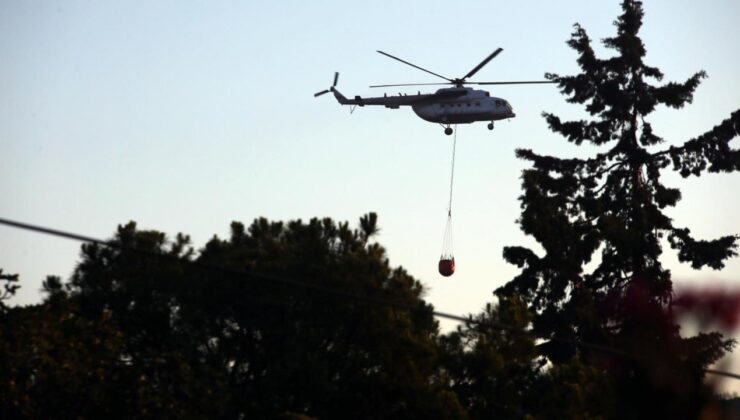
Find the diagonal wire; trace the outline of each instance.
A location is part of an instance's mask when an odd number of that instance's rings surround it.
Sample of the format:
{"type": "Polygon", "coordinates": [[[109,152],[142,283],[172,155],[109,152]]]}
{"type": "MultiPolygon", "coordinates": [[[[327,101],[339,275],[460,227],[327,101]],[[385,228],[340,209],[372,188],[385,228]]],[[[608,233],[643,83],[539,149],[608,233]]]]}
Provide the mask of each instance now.
{"type": "MultiPolygon", "coordinates": [[[[88,236],[31,224],[0,218],[0,224],[22,229],[78,241],[93,243],[110,248],[128,250],[147,255],[193,265],[197,267],[233,275],[244,276],[251,280],[261,279],[268,280],[285,285],[303,288],[303,289],[340,298],[347,298],[362,302],[401,309],[411,312],[420,312],[431,313],[434,317],[447,319],[465,323],[469,325],[489,326],[495,329],[526,335],[532,335],[528,332],[511,326],[492,321],[483,322],[473,319],[472,315],[465,316],[437,311],[430,311],[423,306],[412,306],[405,303],[364,295],[357,294],[320,286],[303,281],[259,273],[233,269],[195,261],[185,260],[172,254],[160,254],[134,247],[88,236]]],[[[550,340],[574,345],[627,357],[634,357],[621,350],[611,347],[577,340],[558,337],[552,337],[550,340]]],[[[703,369],[704,373],[740,380],[740,374],[716,369],[703,369]]]]}
{"type": "MultiPolygon", "coordinates": [[[[184,260],[174,255],[168,254],[160,254],[115,242],[102,240],[97,238],[21,222],[0,218],[0,224],[74,240],[93,243],[115,249],[121,249],[188,264],[205,269],[233,275],[245,276],[251,280],[267,280],[285,285],[299,287],[304,289],[337,297],[345,297],[364,302],[371,303],[413,311],[430,312],[421,307],[416,307],[400,302],[328,288],[303,281],[261,273],[239,270],[201,262],[184,260]]],[[[470,322],[470,317],[436,311],[430,311],[434,316],[461,322],[470,322]]]]}

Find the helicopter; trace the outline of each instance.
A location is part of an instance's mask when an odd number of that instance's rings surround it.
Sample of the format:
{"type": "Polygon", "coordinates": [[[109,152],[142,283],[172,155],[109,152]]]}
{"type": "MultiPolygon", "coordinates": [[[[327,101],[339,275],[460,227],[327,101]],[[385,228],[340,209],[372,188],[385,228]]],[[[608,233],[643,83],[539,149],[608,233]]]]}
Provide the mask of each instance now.
{"type": "Polygon", "coordinates": [[[551,81],[515,81],[493,82],[471,82],[467,81],[501,52],[503,48],[498,48],[463,77],[452,79],[438,74],[379,50],[378,53],[445,80],[443,83],[421,83],[374,85],[369,88],[412,86],[452,85],[453,87],[438,89],[435,93],[410,95],[400,94],[396,96],[367,97],[356,96],[349,100],[336,89],[339,73],[335,72],[332,86],[325,90],[315,93],[316,97],[332,92],[340,105],[349,105],[352,112],[356,106],[381,105],[391,109],[397,109],[401,106],[410,106],[417,116],[426,121],[440,124],[447,136],[453,133],[452,124],[465,124],[481,121],[489,121],[487,128],[493,130],[495,121],[516,117],[512,106],[505,99],[491,96],[488,91],[470,88],[464,85],[502,85],[555,83],[551,81]]]}

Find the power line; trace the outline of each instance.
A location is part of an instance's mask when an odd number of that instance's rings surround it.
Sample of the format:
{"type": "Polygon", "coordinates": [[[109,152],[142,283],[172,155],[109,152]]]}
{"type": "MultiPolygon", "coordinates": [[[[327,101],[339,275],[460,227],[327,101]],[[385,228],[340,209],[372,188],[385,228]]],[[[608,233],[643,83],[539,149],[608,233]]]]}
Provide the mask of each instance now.
{"type": "MultiPolygon", "coordinates": [[[[21,229],[83,242],[95,243],[102,246],[132,251],[160,258],[170,259],[177,262],[190,264],[205,269],[255,279],[261,279],[296,287],[319,293],[341,298],[347,298],[371,304],[376,304],[406,310],[410,312],[423,312],[430,313],[435,317],[482,326],[486,326],[519,334],[530,335],[530,333],[507,325],[491,321],[485,322],[476,320],[469,316],[464,316],[437,311],[430,311],[424,307],[415,306],[380,298],[352,293],[292,279],[265,274],[232,269],[226,267],[207,264],[196,261],[184,260],[172,254],[160,254],[119,243],[99,239],[88,236],[1,218],[0,223],[9,226],[21,229]]],[[[627,357],[634,357],[621,350],[608,346],[576,340],[552,336],[551,340],[627,357]]],[[[740,380],[740,374],[714,369],[703,369],[704,373],[740,380]]]]}
{"type": "MultiPolygon", "coordinates": [[[[79,241],[93,243],[112,248],[123,249],[156,257],[168,259],[182,263],[186,262],[191,265],[210,270],[219,271],[223,273],[267,280],[291,286],[299,287],[309,290],[339,297],[346,297],[361,301],[412,311],[427,311],[422,308],[414,307],[404,303],[369,296],[346,292],[292,279],[267,274],[237,270],[196,261],[185,261],[173,255],[167,254],[157,254],[138,248],[91,237],[36,225],[0,218],[0,223],[17,228],[79,241]]],[[[433,316],[460,322],[475,322],[468,317],[437,311],[431,311],[433,316]]]]}

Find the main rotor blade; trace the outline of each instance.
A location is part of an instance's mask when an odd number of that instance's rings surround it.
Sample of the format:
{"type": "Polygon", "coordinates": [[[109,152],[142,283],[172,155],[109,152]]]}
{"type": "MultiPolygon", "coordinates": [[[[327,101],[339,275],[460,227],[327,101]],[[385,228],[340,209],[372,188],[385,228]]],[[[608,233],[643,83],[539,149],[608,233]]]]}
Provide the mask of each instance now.
{"type": "Polygon", "coordinates": [[[422,86],[443,85],[447,85],[454,84],[451,82],[447,82],[449,83],[425,83],[403,84],[392,84],[380,85],[376,85],[368,86],[371,88],[392,87],[409,86],[422,86]]]}
{"type": "Polygon", "coordinates": [[[504,82],[465,82],[465,84],[476,85],[503,85],[524,84],[543,84],[558,83],[554,81],[506,81],[504,82]]]}
{"type": "Polygon", "coordinates": [[[502,48],[498,48],[479,64],[463,77],[462,76],[462,80],[464,80],[472,76],[476,73],[484,66],[490,61],[494,58],[503,50],[502,48]]]}
{"type": "Polygon", "coordinates": [[[330,92],[330,90],[323,90],[325,91],[318,92],[314,94],[314,97],[317,97],[330,92]]]}
{"type": "Polygon", "coordinates": [[[336,87],[338,81],[339,73],[337,72],[335,72],[334,79],[332,86],[332,87],[336,87]]]}
{"type": "Polygon", "coordinates": [[[444,79],[450,82],[452,82],[452,80],[448,78],[435,73],[415,65],[399,58],[391,55],[382,51],[378,50],[377,52],[382,54],[388,57],[396,60],[413,67],[428,73],[444,79]]]}

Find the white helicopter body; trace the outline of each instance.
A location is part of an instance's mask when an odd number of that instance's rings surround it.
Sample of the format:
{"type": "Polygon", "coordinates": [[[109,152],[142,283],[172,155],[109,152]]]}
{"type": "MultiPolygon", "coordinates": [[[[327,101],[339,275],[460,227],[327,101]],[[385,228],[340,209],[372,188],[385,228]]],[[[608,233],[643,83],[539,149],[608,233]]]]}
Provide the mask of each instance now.
{"type": "Polygon", "coordinates": [[[424,120],[445,126],[445,134],[452,134],[451,124],[464,124],[482,121],[489,121],[488,128],[492,130],[494,121],[512,118],[516,116],[511,105],[505,99],[490,96],[489,92],[465,87],[466,84],[487,85],[553,83],[549,81],[486,82],[467,82],[466,79],[474,74],[501,52],[501,47],[490,55],[464,77],[456,79],[449,79],[383,52],[377,52],[448,81],[444,83],[434,83],[379,85],[370,87],[383,87],[451,84],[455,87],[438,89],[435,93],[410,95],[402,94],[392,96],[372,97],[364,98],[356,95],[353,99],[348,99],[337,90],[338,73],[335,73],[333,85],[329,89],[316,93],[315,97],[332,92],[339,103],[353,107],[375,105],[395,109],[404,106],[410,106],[416,115],[424,120]]]}

